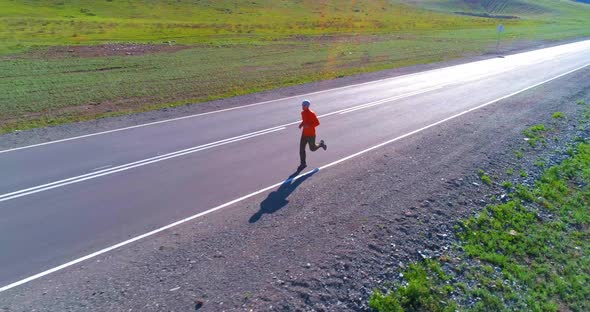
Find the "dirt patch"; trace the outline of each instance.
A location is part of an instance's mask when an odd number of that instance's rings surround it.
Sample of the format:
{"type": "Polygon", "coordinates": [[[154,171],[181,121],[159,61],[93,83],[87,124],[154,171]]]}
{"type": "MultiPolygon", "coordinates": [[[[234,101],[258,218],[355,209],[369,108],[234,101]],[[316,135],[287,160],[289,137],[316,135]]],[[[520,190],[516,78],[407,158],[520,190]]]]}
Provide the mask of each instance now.
{"type": "Polygon", "coordinates": [[[521,17],[509,15],[496,15],[485,13],[480,13],[460,12],[454,12],[455,14],[462,15],[477,17],[489,18],[498,19],[518,19],[521,17]]]}
{"type": "MultiPolygon", "coordinates": [[[[124,98],[100,102],[91,102],[80,105],[49,109],[39,112],[33,112],[24,114],[17,117],[13,116],[0,116],[0,125],[10,128],[10,127],[17,128],[24,123],[29,122],[56,120],[64,118],[68,119],[85,120],[96,118],[117,112],[124,113],[138,112],[146,109],[151,105],[156,105],[160,101],[152,97],[138,97],[136,98],[124,98]]],[[[172,101],[181,100],[182,99],[172,99],[172,101]]]]}
{"type": "Polygon", "coordinates": [[[147,44],[104,44],[106,45],[82,46],[64,46],[52,47],[45,49],[33,50],[24,55],[27,57],[42,58],[56,58],[77,57],[82,58],[101,57],[124,56],[138,56],[147,54],[166,53],[172,53],[191,48],[192,46],[168,44],[153,45],[147,44]]]}
{"type": "Polygon", "coordinates": [[[296,35],[289,38],[290,40],[302,42],[329,43],[334,43],[343,44],[347,43],[356,44],[363,44],[372,43],[395,40],[415,40],[417,36],[408,34],[402,35],[328,35],[312,36],[296,35]]]}

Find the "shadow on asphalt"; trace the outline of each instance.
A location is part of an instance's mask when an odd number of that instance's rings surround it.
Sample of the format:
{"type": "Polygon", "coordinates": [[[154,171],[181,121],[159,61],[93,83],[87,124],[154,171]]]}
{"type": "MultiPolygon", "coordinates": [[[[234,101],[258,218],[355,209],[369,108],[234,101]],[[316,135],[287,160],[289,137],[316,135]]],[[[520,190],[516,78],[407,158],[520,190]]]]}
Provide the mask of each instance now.
{"type": "Polygon", "coordinates": [[[250,223],[254,223],[258,221],[264,214],[270,214],[274,213],[282,208],[288,204],[287,197],[302,183],[320,170],[317,168],[312,171],[301,177],[295,180],[293,180],[296,176],[300,174],[301,170],[298,170],[289,176],[280,186],[277,190],[270,193],[267,198],[262,201],[260,205],[260,210],[253,215],[249,220],[250,223]]]}

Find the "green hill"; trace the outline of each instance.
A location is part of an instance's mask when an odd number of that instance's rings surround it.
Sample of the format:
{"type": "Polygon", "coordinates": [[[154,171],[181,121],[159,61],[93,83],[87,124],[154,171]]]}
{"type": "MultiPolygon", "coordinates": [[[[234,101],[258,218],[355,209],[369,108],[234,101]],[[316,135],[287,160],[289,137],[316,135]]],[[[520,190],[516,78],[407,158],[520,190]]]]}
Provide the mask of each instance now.
{"type": "Polygon", "coordinates": [[[549,17],[564,20],[583,18],[581,13],[588,13],[588,9],[572,1],[476,0],[374,1],[369,0],[351,1],[283,1],[261,0],[253,1],[169,0],[165,1],[147,0],[128,1],[120,0],[0,0],[0,53],[19,52],[35,45],[47,46],[63,44],[99,44],[105,42],[119,41],[146,42],[172,40],[181,43],[201,43],[213,41],[225,36],[234,41],[265,40],[292,35],[317,35],[329,33],[377,33],[400,31],[459,29],[490,26],[495,21],[461,17],[452,12],[462,12],[513,15],[540,23],[549,17]]]}
{"type": "Polygon", "coordinates": [[[444,60],[495,51],[497,37],[496,27],[500,22],[506,26],[501,48],[505,50],[547,41],[590,36],[590,5],[568,0],[396,0],[281,0],[253,0],[247,1],[209,0],[0,0],[0,81],[0,132],[178,105],[365,72],[444,60]],[[509,19],[492,18],[501,16],[514,17],[509,19]]]}

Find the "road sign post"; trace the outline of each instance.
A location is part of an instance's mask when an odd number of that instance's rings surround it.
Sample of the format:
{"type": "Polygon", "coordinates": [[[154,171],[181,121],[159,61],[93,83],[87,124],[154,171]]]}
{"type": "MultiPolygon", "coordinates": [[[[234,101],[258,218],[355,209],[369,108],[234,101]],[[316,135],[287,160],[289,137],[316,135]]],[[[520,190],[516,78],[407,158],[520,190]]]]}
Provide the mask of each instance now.
{"type": "Polygon", "coordinates": [[[499,54],[499,50],[501,34],[505,29],[503,25],[501,24],[500,23],[497,27],[498,36],[497,38],[496,53],[499,54]]]}

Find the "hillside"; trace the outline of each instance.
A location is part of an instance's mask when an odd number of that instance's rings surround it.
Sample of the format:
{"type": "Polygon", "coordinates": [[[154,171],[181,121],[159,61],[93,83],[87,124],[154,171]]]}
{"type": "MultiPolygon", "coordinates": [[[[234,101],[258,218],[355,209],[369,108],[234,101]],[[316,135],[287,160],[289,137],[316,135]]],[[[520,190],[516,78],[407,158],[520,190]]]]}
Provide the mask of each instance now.
{"type": "Polygon", "coordinates": [[[128,1],[54,0],[26,1],[0,0],[0,53],[23,51],[34,45],[49,46],[63,44],[97,44],[107,41],[123,41],[146,42],[172,40],[181,43],[206,43],[226,36],[237,41],[265,40],[292,35],[316,35],[330,33],[365,33],[485,27],[495,23],[491,20],[458,16],[452,12],[464,12],[513,15],[540,22],[547,16],[566,20],[578,18],[582,5],[571,1],[476,0],[420,1],[413,0],[397,1],[273,1],[269,0],[247,1],[212,1],[208,0],[160,1],[150,0],[128,1]]]}
{"type": "Polygon", "coordinates": [[[553,41],[590,36],[587,17],[590,13],[590,6],[569,0],[485,0],[430,0],[286,1],[140,0],[134,1],[112,0],[0,0],[0,106],[0,132],[10,131],[182,105],[309,82],[411,65],[428,63],[496,52],[497,37],[496,26],[502,22],[506,29],[501,38],[500,52],[553,41]],[[489,18],[503,15],[511,19],[489,18]]]}

